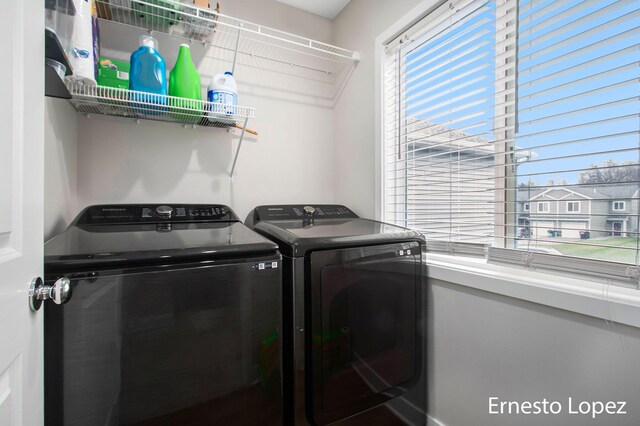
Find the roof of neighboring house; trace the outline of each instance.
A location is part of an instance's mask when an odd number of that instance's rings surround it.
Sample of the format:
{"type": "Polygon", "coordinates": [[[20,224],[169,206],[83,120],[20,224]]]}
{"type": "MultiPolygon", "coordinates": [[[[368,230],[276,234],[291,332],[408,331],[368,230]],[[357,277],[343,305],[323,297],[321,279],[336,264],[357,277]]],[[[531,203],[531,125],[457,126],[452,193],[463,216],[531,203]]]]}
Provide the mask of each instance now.
{"type": "Polygon", "coordinates": [[[532,198],[540,194],[546,190],[548,188],[539,188],[533,187],[527,188],[529,187],[526,187],[522,188],[518,188],[517,195],[517,200],[520,201],[528,201],[532,198]]]}
{"type": "MultiPolygon", "coordinates": [[[[407,140],[418,148],[438,149],[444,152],[458,152],[465,156],[479,158],[489,161],[493,161],[493,157],[495,150],[494,140],[478,135],[471,134],[461,130],[448,127],[442,124],[434,123],[419,118],[408,116],[405,123],[407,140]]],[[[518,161],[537,157],[536,153],[528,149],[517,148],[514,154],[518,161]]]]}
{"type": "Polygon", "coordinates": [[[442,151],[460,151],[472,155],[478,156],[482,155],[490,159],[492,158],[486,154],[492,155],[495,150],[492,140],[477,135],[473,135],[456,129],[452,129],[440,124],[435,123],[431,123],[423,119],[418,119],[414,117],[406,117],[407,138],[416,145],[421,145],[427,148],[431,148],[441,146],[442,151]]]}
{"type": "Polygon", "coordinates": [[[610,199],[607,195],[599,191],[600,187],[596,185],[594,186],[588,185],[590,186],[580,186],[572,187],[572,190],[577,193],[585,196],[591,199],[610,199]]]}
{"type": "Polygon", "coordinates": [[[519,188],[517,195],[517,201],[526,202],[548,190],[558,190],[556,189],[571,191],[592,199],[602,199],[606,200],[635,198],[636,192],[638,193],[639,185],[634,183],[628,183],[630,184],[608,185],[570,185],[566,188],[560,186],[551,188],[543,187],[519,188]]]}
{"type": "MultiPolygon", "coordinates": [[[[638,191],[639,185],[635,183],[628,184],[608,185],[600,185],[588,186],[589,190],[594,191],[608,199],[623,198],[630,198],[634,197],[634,194],[638,191]]],[[[583,188],[588,188],[586,187],[580,187],[583,188]]]]}

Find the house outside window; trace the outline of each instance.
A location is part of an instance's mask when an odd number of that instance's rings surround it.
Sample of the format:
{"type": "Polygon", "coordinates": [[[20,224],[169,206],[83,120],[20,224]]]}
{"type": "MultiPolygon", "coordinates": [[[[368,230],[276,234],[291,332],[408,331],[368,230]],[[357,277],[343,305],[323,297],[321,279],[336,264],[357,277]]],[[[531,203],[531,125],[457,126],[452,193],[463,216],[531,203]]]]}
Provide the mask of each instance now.
{"type": "Polygon", "coordinates": [[[538,202],[537,205],[537,212],[540,213],[549,213],[550,211],[550,202],[538,202]]]}
{"type": "Polygon", "coordinates": [[[529,212],[530,210],[530,204],[528,203],[524,203],[524,206],[523,207],[524,211],[529,212]]]}
{"type": "Polygon", "coordinates": [[[567,212],[575,213],[579,213],[580,211],[580,202],[578,201],[568,201],[566,206],[567,212]]]}
{"type": "Polygon", "coordinates": [[[626,206],[624,201],[615,201],[613,202],[612,203],[612,210],[615,211],[624,211],[626,206]]]}

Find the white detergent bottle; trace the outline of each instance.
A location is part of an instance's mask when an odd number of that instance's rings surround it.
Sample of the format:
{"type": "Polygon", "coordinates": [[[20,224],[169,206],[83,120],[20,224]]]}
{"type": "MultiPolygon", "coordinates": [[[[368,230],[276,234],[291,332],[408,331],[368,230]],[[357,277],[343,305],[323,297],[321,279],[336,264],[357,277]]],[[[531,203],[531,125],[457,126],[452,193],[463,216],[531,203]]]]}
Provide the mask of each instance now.
{"type": "Polygon", "coordinates": [[[208,88],[207,97],[208,101],[217,104],[211,106],[211,112],[207,115],[212,119],[218,119],[227,116],[236,115],[237,97],[237,86],[234,78],[232,72],[224,72],[226,73],[214,76],[208,88]]]}

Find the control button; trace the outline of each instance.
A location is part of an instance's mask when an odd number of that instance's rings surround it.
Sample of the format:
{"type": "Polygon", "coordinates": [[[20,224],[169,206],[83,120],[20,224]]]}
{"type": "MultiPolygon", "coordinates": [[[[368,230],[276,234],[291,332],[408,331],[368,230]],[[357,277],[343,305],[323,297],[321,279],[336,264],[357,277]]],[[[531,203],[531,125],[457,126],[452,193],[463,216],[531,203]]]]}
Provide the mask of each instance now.
{"type": "Polygon", "coordinates": [[[158,206],[156,209],[156,213],[159,217],[166,218],[170,218],[172,214],[173,210],[173,208],[169,206],[163,205],[162,206],[158,206]]]}

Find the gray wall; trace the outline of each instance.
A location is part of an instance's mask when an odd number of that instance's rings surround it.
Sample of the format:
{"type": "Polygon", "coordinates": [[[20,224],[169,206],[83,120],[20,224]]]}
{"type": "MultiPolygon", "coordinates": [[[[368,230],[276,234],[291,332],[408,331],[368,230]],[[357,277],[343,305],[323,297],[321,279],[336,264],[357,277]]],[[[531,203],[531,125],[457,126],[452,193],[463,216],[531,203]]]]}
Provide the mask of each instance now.
{"type": "Polygon", "coordinates": [[[420,0],[352,0],[333,21],[334,43],[339,46],[361,52],[361,61],[356,67],[334,109],[334,188],[336,202],[348,205],[362,216],[373,216],[375,212],[375,188],[374,184],[375,168],[375,59],[374,42],[377,37],[412,8],[419,4],[420,0]]]}
{"type": "Polygon", "coordinates": [[[430,416],[445,426],[464,426],[617,425],[640,425],[640,329],[569,312],[436,280],[429,281],[428,367],[428,399],[430,416]],[[493,395],[503,400],[534,401],[545,398],[562,402],[564,415],[490,415],[488,403],[493,395]],[[593,420],[588,416],[567,413],[569,396],[575,401],[627,401],[627,415],[602,415],[593,420]]]}
{"type": "Polygon", "coordinates": [[[77,113],[67,101],[58,99],[45,98],[45,158],[44,203],[45,208],[44,221],[44,235],[46,240],[64,230],[77,213],[77,113]]]}

